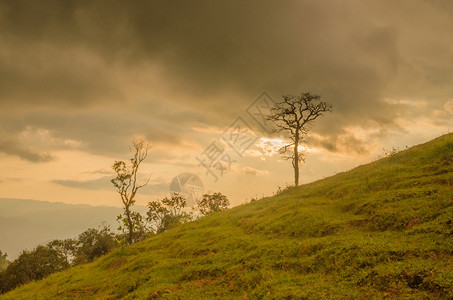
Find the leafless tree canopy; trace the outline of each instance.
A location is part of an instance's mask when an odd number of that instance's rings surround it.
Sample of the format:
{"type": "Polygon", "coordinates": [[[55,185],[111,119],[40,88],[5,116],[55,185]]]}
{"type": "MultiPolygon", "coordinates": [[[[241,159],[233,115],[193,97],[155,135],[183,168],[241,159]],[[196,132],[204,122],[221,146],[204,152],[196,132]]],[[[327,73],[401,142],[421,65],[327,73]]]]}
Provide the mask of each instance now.
{"type": "Polygon", "coordinates": [[[289,134],[291,142],[280,149],[284,157],[292,160],[292,164],[295,172],[295,185],[298,186],[299,180],[299,163],[304,160],[303,153],[300,153],[298,148],[300,144],[307,136],[310,128],[313,124],[314,120],[321,116],[326,112],[332,112],[332,106],[326,102],[320,101],[321,97],[307,92],[299,95],[289,95],[283,96],[283,100],[275,104],[268,119],[274,122],[277,132],[285,132],[289,134]],[[293,152],[290,156],[286,155],[287,150],[292,147],[293,152]]]}

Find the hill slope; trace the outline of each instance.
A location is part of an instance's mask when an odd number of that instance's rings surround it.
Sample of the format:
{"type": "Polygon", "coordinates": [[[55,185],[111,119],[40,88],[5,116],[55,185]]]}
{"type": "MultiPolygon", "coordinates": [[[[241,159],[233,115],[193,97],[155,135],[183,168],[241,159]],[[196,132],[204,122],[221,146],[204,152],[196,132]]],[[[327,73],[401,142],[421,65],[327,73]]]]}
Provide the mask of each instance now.
{"type": "Polygon", "coordinates": [[[22,287],[0,298],[2,299],[100,298],[150,299],[162,297],[171,299],[242,298],[318,298],[323,297],[344,299],[393,297],[412,298],[453,298],[453,135],[450,134],[356,169],[310,184],[291,189],[279,195],[234,208],[179,227],[132,246],[117,250],[93,263],[76,267],[22,287]]]}

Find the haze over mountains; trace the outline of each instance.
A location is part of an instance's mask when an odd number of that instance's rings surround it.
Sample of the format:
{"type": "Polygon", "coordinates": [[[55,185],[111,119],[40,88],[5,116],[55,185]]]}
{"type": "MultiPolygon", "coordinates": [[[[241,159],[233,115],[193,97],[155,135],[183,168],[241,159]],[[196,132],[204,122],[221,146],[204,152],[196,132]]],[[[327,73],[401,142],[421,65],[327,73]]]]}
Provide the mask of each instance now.
{"type": "Polygon", "coordinates": [[[75,237],[87,229],[99,226],[104,222],[110,225],[114,230],[117,226],[116,217],[122,210],[121,208],[104,206],[76,205],[42,201],[20,199],[0,198],[0,250],[7,253],[10,261],[16,258],[21,251],[25,249],[31,250],[39,244],[45,243],[55,239],[63,239],[75,237]]]}

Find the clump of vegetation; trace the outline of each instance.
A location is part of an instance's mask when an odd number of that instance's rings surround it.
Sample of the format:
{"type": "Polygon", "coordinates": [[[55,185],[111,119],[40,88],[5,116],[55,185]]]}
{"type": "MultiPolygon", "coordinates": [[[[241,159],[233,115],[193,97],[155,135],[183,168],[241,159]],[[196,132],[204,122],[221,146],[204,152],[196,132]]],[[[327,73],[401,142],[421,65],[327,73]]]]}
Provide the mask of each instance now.
{"type": "Polygon", "coordinates": [[[151,225],[151,231],[155,233],[160,233],[172,228],[180,224],[182,224],[192,220],[192,215],[184,211],[184,209],[186,206],[186,199],[175,192],[170,198],[166,197],[161,200],[153,201],[149,202],[147,206],[149,209],[147,213],[147,219],[151,225]]]}
{"type": "Polygon", "coordinates": [[[394,155],[406,149],[408,149],[408,146],[407,146],[403,149],[392,147],[391,149],[387,149],[383,148],[382,150],[383,152],[383,156],[385,157],[389,157],[394,155]]]}
{"type": "Polygon", "coordinates": [[[69,267],[69,264],[63,254],[49,246],[39,246],[31,251],[24,250],[17,259],[12,262],[2,273],[0,290],[3,292],[9,291],[19,285],[35,280],[43,278],[55,272],[63,270],[69,267]]]}
{"type": "Polygon", "coordinates": [[[197,201],[197,208],[200,212],[201,214],[205,216],[215,212],[219,212],[227,209],[229,205],[229,201],[227,197],[226,196],[222,194],[217,192],[218,193],[208,194],[204,194],[202,198],[203,199],[201,199],[197,201]]]}
{"type": "Polygon", "coordinates": [[[86,263],[94,261],[97,258],[101,256],[106,254],[118,246],[118,235],[112,232],[109,227],[104,226],[97,229],[91,228],[80,234],[71,247],[72,253],[70,251],[69,254],[73,257],[72,262],[73,265],[77,265],[86,263]]]}
{"type": "Polygon", "coordinates": [[[121,232],[118,236],[119,243],[123,245],[128,244],[134,243],[142,240],[149,236],[150,231],[149,226],[146,219],[138,212],[130,210],[129,213],[129,218],[124,217],[124,215],[117,215],[117,222],[119,222],[119,225],[117,229],[121,232]],[[132,230],[132,235],[131,232],[131,228],[132,230]]]}
{"type": "Polygon", "coordinates": [[[295,186],[293,186],[286,184],[287,185],[283,188],[279,186],[277,186],[277,189],[275,193],[273,194],[276,196],[281,194],[291,189],[291,188],[295,186]]]}
{"type": "Polygon", "coordinates": [[[7,259],[7,254],[2,252],[0,249],[0,272],[4,270],[9,265],[9,261],[7,259]]]}

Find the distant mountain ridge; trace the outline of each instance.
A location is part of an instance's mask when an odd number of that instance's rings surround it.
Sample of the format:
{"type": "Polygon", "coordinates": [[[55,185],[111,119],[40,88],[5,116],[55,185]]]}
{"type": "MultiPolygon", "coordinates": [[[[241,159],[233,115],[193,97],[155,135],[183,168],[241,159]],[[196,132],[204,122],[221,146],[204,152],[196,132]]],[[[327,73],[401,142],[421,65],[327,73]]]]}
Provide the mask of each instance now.
{"type": "Polygon", "coordinates": [[[21,251],[25,249],[31,250],[40,244],[56,239],[62,239],[75,237],[87,229],[99,226],[104,222],[116,229],[116,216],[123,211],[120,207],[94,206],[83,204],[76,205],[57,202],[51,202],[26,199],[0,198],[0,250],[7,253],[10,261],[16,258],[21,251]]]}

